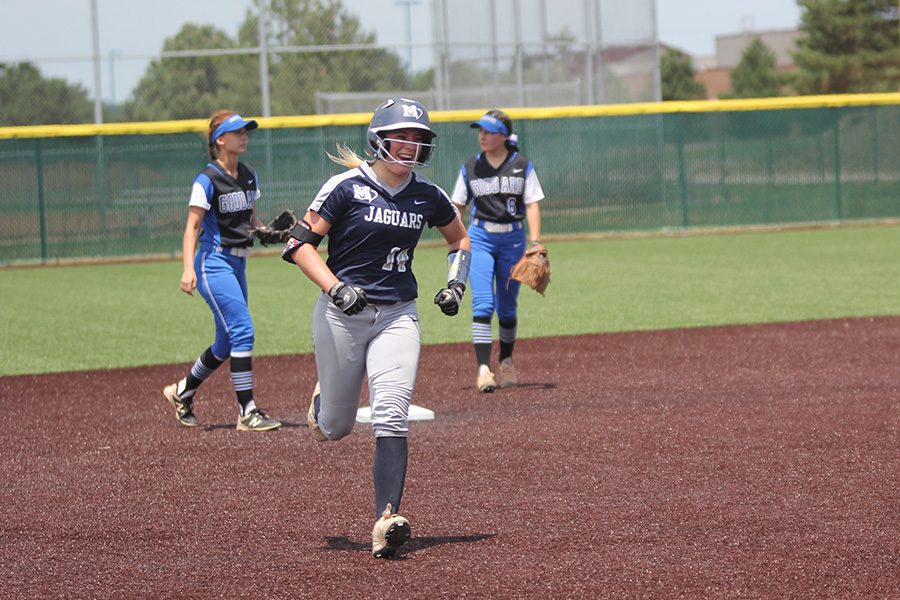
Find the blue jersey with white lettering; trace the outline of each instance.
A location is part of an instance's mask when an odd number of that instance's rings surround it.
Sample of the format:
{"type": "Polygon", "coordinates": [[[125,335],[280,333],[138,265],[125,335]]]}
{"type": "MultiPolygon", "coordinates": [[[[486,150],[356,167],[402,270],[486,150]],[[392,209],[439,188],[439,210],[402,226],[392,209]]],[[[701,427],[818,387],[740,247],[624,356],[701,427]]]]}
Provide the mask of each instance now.
{"type": "Polygon", "coordinates": [[[389,303],[414,300],[417,296],[417,283],[412,270],[414,252],[426,224],[430,227],[440,227],[451,224],[457,213],[446,192],[433,182],[413,172],[407,180],[394,189],[380,182],[368,163],[330,178],[323,186],[309,207],[331,224],[328,236],[328,266],[338,279],[350,285],[361,287],[371,302],[389,303]]]}
{"type": "Polygon", "coordinates": [[[251,222],[254,206],[260,195],[256,173],[248,165],[238,162],[238,178],[235,179],[216,164],[210,162],[195,178],[190,202],[190,206],[197,206],[207,211],[201,223],[200,244],[227,247],[247,247],[253,245],[254,238],[251,232],[251,222]]]}
{"type": "Polygon", "coordinates": [[[498,223],[509,223],[525,220],[525,205],[544,199],[544,194],[531,160],[519,152],[509,152],[507,157],[498,168],[494,168],[482,152],[469,158],[461,167],[452,195],[452,201],[460,207],[472,202],[472,218],[498,223]]]}

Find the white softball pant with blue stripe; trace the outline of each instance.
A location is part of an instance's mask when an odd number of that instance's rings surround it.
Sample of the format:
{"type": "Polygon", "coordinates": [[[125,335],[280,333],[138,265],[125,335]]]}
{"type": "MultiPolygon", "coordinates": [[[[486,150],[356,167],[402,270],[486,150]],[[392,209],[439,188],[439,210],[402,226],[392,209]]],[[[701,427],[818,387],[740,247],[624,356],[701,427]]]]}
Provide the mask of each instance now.
{"type": "Polygon", "coordinates": [[[357,315],[347,315],[335,306],[327,294],[321,294],[314,305],[312,327],[316,365],[321,391],[318,424],[328,439],[335,440],[347,436],[354,427],[364,376],[368,373],[369,401],[372,413],[371,425],[376,436],[406,437],[408,432],[408,414],[416,377],[421,343],[416,301],[402,302],[390,305],[369,305],[357,315]]]}

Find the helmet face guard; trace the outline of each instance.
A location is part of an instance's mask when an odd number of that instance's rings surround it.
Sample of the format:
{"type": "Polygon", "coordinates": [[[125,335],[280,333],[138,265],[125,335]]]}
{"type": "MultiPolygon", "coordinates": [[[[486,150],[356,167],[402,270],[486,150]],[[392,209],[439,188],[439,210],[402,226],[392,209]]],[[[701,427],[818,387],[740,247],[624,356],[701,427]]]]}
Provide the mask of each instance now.
{"type": "MultiPolygon", "coordinates": [[[[408,140],[396,140],[390,137],[392,132],[388,131],[377,135],[377,148],[374,152],[375,157],[386,162],[400,164],[408,167],[427,166],[430,162],[435,144],[428,142],[416,142],[408,140]],[[417,146],[416,160],[405,160],[395,156],[389,152],[392,140],[405,144],[417,146]]],[[[426,139],[430,137],[425,135],[426,139]]]]}
{"type": "Polygon", "coordinates": [[[404,98],[394,98],[386,101],[375,110],[367,130],[367,140],[372,154],[378,159],[411,167],[420,166],[426,166],[430,163],[435,146],[433,142],[436,135],[430,126],[430,120],[427,111],[423,105],[417,101],[404,98]],[[416,160],[401,160],[390,153],[390,132],[402,129],[417,129],[422,130],[423,142],[403,141],[417,146],[416,160]]]}

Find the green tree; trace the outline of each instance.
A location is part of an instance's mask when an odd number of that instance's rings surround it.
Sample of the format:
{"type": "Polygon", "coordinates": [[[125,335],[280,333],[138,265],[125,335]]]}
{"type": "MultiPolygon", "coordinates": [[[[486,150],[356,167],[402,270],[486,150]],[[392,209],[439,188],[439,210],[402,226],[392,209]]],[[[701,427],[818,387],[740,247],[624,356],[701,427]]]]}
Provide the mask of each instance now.
{"type": "Polygon", "coordinates": [[[776,68],[776,54],[757,36],[744,50],[740,61],[731,74],[731,80],[733,93],[728,96],[739,98],[755,98],[781,96],[784,82],[781,74],[776,68]]]}
{"type": "Polygon", "coordinates": [[[801,10],[801,36],[798,40],[798,48],[793,54],[798,71],[793,79],[793,85],[800,94],[849,93],[896,91],[900,82],[900,60],[897,0],[797,0],[801,10]]]}
{"type": "MultiPolygon", "coordinates": [[[[276,52],[269,55],[270,106],[273,115],[309,114],[315,112],[315,92],[343,92],[404,89],[408,82],[401,60],[395,53],[379,49],[339,50],[334,45],[373,45],[376,35],[364,31],[358,18],[345,10],[339,0],[255,0],[253,9],[248,11],[235,40],[210,25],[188,24],[164,43],[163,51],[253,48],[258,45],[258,10],[261,2],[266,2],[268,43],[269,48],[330,46],[320,51],[276,52]]],[[[232,108],[246,115],[257,115],[262,113],[260,86],[259,59],[257,54],[230,54],[222,56],[172,57],[156,60],[151,63],[122,112],[132,120],[155,120],[205,117],[218,108],[232,108]]]]}
{"type": "MultiPolygon", "coordinates": [[[[321,51],[287,52],[270,56],[270,97],[272,114],[288,115],[315,113],[315,92],[344,92],[383,91],[405,89],[408,82],[401,58],[395,53],[381,49],[343,50],[328,48],[321,51]]],[[[255,6],[267,1],[268,25],[268,44],[272,47],[296,47],[376,44],[376,37],[374,33],[364,31],[358,16],[347,12],[339,0],[256,0],[255,6]]],[[[258,38],[258,10],[249,11],[237,37],[242,45],[256,45],[258,38]]]]}
{"type": "MultiPolygon", "coordinates": [[[[245,79],[255,80],[258,91],[258,62],[253,55],[230,55],[224,56],[181,57],[164,58],[152,61],[135,89],[131,100],[125,103],[123,111],[130,120],[151,120],[204,118],[219,108],[232,108],[250,114],[259,112],[258,92],[246,97],[239,94],[245,79]],[[251,106],[247,106],[248,99],[256,103],[251,106]]],[[[227,49],[236,47],[235,42],[225,33],[209,25],[186,24],[175,36],[165,40],[163,51],[176,51],[204,49],[227,49]]]]}
{"type": "Polygon", "coordinates": [[[666,49],[660,59],[660,74],[662,86],[662,100],[689,100],[706,98],[706,91],[705,86],[694,78],[694,72],[690,57],[684,53],[676,50],[666,49]]]}
{"type": "Polygon", "coordinates": [[[413,73],[409,81],[407,86],[409,90],[427,90],[435,88],[435,70],[432,66],[428,68],[413,73]]]}
{"type": "Polygon", "coordinates": [[[26,61],[18,64],[0,63],[0,125],[7,126],[80,123],[93,122],[93,101],[89,98],[88,93],[81,85],[67,83],[64,79],[54,78],[44,78],[36,66],[26,61]]]}

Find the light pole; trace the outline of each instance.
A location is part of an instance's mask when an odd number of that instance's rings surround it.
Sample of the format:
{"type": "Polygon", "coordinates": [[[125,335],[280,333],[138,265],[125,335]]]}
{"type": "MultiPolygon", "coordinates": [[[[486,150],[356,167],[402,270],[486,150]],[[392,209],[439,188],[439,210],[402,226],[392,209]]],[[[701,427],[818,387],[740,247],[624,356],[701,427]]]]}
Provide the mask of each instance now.
{"type": "Polygon", "coordinates": [[[115,57],[123,52],[121,49],[112,49],[109,54],[110,82],[110,113],[114,113],[116,110],[115,77],[115,57]]]}
{"type": "Polygon", "coordinates": [[[100,125],[103,121],[102,112],[101,73],[101,65],[97,0],[91,0],[91,24],[93,53],[94,91],[94,122],[100,125]]]}
{"type": "Polygon", "coordinates": [[[408,75],[412,75],[412,58],[413,54],[412,47],[412,36],[411,13],[411,9],[413,5],[418,5],[421,0],[395,0],[395,6],[406,6],[406,27],[407,49],[407,71],[408,75]]]}

